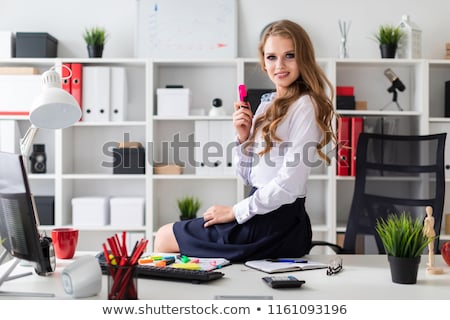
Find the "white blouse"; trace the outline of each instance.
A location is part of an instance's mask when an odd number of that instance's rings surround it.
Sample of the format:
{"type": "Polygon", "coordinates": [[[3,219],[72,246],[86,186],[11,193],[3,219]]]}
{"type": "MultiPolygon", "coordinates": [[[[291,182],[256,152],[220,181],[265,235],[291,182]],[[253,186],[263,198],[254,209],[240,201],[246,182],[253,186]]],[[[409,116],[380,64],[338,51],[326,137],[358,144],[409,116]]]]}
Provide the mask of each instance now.
{"type": "MultiPolygon", "coordinates": [[[[285,204],[293,203],[297,198],[306,197],[306,183],[312,168],[321,164],[316,147],[322,138],[322,134],[316,122],[314,105],[311,97],[306,95],[299,98],[288,110],[288,114],[278,127],[276,134],[283,142],[275,142],[269,153],[259,157],[258,152],[264,149],[264,142],[260,133],[256,137],[253,146],[244,153],[243,144],[237,147],[235,162],[238,174],[247,184],[257,188],[256,192],[233,206],[233,210],[238,223],[243,223],[258,214],[266,214],[285,204]]],[[[271,101],[262,101],[254,115],[254,120],[270,106],[271,101]]]]}

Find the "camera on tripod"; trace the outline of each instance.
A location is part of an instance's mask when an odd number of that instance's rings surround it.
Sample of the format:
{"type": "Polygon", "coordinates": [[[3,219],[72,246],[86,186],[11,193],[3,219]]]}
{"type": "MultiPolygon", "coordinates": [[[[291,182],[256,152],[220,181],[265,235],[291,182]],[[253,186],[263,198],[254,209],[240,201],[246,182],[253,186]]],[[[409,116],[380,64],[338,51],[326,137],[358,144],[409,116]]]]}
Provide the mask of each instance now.
{"type": "Polygon", "coordinates": [[[45,144],[34,144],[33,147],[33,151],[30,156],[29,158],[31,162],[31,172],[34,173],[46,173],[47,166],[46,165],[46,161],[45,144]]]}

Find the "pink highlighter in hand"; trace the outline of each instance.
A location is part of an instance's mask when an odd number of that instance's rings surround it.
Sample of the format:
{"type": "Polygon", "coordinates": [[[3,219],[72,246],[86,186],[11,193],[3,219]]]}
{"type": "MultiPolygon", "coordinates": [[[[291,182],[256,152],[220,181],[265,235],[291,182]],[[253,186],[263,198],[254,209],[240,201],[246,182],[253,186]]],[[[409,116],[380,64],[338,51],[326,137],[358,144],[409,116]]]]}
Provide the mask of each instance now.
{"type": "MultiPolygon", "coordinates": [[[[244,84],[240,84],[238,87],[239,95],[241,103],[242,102],[248,103],[247,102],[247,92],[246,85],[244,84]]],[[[242,105],[241,108],[248,108],[248,106],[244,105],[242,105]]]]}

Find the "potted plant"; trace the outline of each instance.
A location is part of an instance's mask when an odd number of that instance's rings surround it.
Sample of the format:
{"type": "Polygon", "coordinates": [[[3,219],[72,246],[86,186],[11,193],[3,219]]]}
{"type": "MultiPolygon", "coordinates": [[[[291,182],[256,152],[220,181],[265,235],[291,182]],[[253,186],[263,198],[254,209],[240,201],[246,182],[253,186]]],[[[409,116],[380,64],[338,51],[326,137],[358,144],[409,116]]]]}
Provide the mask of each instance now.
{"type": "Polygon", "coordinates": [[[392,281],[396,283],[409,284],[416,284],[418,268],[423,251],[431,241],[434,241],[435,237],[427,237],[423,231],[423,224],[420,218],[413,219],[412,217],[404,212],[397,215],[391,214],[385,219],[378,219],[375,228],[382,242],[388,257],[389,265],[390,263],[392,281]]]}
{"type": "Polygon", "coordinates": [[[179,211],[180,209],[180,219],[182,220],[186,220],[195,218],[198,211],[201,205],[201,203],[199,199],[195,197],[191,196],[186,196],[177,200],[179,211]]]}
{"type": "Polygon", "coordinates": [[[380,25],[378,30],[374,35],[379,44],[380,49],[382,58],[395,58],[396,51],[399,43],[405,36],[404,32],[401,28],[390,25],[380,25]]]}
{"type": "Polygon", "coordinates": [[[103,49],[108,36],[108,35],[105,29],[100,27],[92,27],[90,28],[86,28],[83,34],[83,37],[86,43],[89,55],[89,57],[102,57],[103,49]]]}

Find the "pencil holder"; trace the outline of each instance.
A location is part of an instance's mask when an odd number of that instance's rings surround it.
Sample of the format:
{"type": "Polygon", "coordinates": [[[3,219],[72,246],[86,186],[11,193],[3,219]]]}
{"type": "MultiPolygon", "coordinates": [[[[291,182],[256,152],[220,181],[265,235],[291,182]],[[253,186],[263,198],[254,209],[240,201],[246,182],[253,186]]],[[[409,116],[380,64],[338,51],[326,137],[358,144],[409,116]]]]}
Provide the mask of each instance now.
{"type": "Polygon", "coordinates": [[[108,281],[108,300],[138,300],[138,292],[137,269],[137,265],[127,265],[125,266],[111,266],[109,270],[108,281]]]}

